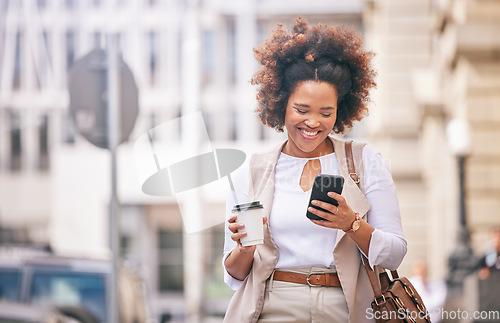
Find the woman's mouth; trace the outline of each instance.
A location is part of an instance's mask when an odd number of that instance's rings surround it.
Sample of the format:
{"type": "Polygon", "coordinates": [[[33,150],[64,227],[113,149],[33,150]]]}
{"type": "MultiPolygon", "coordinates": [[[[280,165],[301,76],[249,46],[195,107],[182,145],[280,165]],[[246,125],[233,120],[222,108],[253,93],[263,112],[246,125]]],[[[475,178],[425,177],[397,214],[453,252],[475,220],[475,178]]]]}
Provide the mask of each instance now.
{"type": "Polygon", "coordinates": [[[300,131],[306,139],[315,139],[319,133],[319,131],[308,131],[304,129],[300,128],[300,131]]]}

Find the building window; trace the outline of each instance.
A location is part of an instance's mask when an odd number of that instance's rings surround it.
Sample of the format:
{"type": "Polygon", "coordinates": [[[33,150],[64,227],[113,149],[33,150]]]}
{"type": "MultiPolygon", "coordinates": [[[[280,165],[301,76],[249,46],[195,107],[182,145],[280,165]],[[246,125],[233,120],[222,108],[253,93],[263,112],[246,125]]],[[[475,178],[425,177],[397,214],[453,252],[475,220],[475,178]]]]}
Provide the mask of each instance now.
{"type": "Polygon", "coordinates": [[[266,138],[266,130],[267,130],[265,126],[262,126],[260,123],[259,126],[259,140],[265,140],[266,138]]]}
{"type": "MultiPolygon", "coordinates": [[[[205,290],[208,298],[213,299],[229,298],[234,292],[224,283],[224,273],[221,265],[224,246],[224,223],[210,228],[210,249],[207,250],[208,255],[207,255],[209,270],[209,274],[207,278],[205,290]]],[[[220,311],[223,313],[223,309],[214,309],[215,312],[220,311]]]]}
{"type": "Polygon", "coordinates": [[[47,115],[43,115],[41,118],[40,125],[38,130],[39,134],[39,164],[38,166],[40,171],[45,171],[49,169],[49,142],[48,135],[49,131],[48,122],[49,119],[47,115]]]}
{"type": "Polygon", "coordinates": [[[75,41],[74,32],[70,30],[68,31],[67,31],[65,36],[66,40],[66,56],[67,68],[69,69],[74,62],[75,58],[75,41]]]}
{"type": "Polygon", "coordinates": [[[149,51],[148,55],[149,61],[150,83],[153,87],[156,83],[157,58],[159,56],[157,55],[158,45],[158,38],[157,33],[153,32],[149,32],[148,37],[149,47],[148,45],[149,51]]]}
{"type": "Polygon", "coordinates": [[[213,46],[214,40],[214,33],[211,31],[205,31],[203,34],[203,48],[203,84],[209,83],[213,81],[214,65],[214,50],[213,46]]]}
{"type": "Polygon", "coordinates": [[[42,84],[46,84],[49,79],[49,75],[52,64],[51,62],[50,41],[50,36],[47,31],[44,30],[41,35],[41,40],[39,44],[40,48],[39,53],[39,60],[40,64],[39,69],[39,78],[38,80],[39,84],[39,88],[42,89],[42,84]]]}
{"type": "Polygon", "coordinates": [[[21,83],[21,42],[23,38],[23,36],[21,32],[17,32],[16,35],[15,45],[14,66],[14,72],[13,89],[18,90],[20,89],[21,83]]]}
{"type": "Polygon", "coordinates": [[[67,115],[63,115],[62,126],[63,127],[62,132],[63,138],[63,142],[69,144],[74,144],[75,142],[76,131],[74,121],[71,115],[69,114],[65,114],[67,115]]]}
{"type": "Polygon", "coordinates": [[[159,284],[158,288],[161,292],[182,291],[184,286],[183,283],[183,238],[182,229],[177,231],[160,229],[158,232],[159,252],[159,276],[158,280],[159,284]]]}
{"type": "Polygon", "coordinates": [[[237,111],[237,107],[233,107],[230,112],[230,118],[231,122],[230,123],[231,127],[230,132],[230,138],[232,141],[236,141],[238,139],[237,122],[238,122],[237,117],[238,119],[237,111]]]}
{"type": "Polygon", "coordinates": [[[136,264],[140,264],[143,256],[141,247],[144,239],[143,232],[143,228],[145,216],[145,211],[143,205],[125,204],[120,207],[120,230],[121,234],[120,239],[121,240],[120,249],[122,256],[136,264]]]}
{"type": "Polygon", "coordinates": [[[230,79],[232,83],[235,83],[237,79],[237,62],[236,41],[236,29],[235,25],[233,21],[231,21],[228,25],[228,30],[229,36],[228,34],[229,44],[229,56],[228,54],[229,59],[230,79]]]}
{"type": "Polygon", "coordinates": [[[10,160],[9,165],[11,171],[17,171],[21,170],[22,162],[22,147],[21,126],[21,122],[20,118],[19,113],[10,110],[9,114],[10,132],[9,131],[10,137],[9,135],[10,147],[10,160]]]}

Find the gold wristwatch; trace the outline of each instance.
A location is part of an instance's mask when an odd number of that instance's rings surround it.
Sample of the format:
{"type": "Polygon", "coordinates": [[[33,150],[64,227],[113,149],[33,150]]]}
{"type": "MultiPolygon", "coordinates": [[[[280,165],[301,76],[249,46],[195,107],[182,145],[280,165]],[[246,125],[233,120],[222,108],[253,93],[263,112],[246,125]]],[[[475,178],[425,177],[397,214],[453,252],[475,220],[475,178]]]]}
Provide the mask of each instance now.
{"type": "Polygon", "coordinates": [[[355,212],[355,220],[352,224],[351,227],[352,228],[343,232],[347,233],[353,233],[357,231],[360,227],[361,223],[361,219],[358,212],[355,212]]]}

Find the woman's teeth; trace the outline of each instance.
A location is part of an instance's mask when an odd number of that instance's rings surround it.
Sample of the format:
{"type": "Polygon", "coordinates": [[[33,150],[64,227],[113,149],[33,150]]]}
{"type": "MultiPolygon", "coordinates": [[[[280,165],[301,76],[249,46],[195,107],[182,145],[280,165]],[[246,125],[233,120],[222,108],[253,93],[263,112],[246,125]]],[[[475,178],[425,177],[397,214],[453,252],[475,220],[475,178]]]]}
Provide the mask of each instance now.
{"type": "Polygon", "coordinates": [[[313,132],[309,132],[305,130],[301,129],[301,131],[305,134],[309,136],[313,136],[317,134],[319,132],[317,131],[313,132]]]}

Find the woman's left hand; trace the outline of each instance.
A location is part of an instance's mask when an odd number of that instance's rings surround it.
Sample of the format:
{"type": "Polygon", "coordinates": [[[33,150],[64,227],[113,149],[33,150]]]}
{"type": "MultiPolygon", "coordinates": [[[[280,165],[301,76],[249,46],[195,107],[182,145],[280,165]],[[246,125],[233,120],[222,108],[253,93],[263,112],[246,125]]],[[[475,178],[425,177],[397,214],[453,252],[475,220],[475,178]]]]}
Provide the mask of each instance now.
{"type": "Polygon", "coordinates": [[[314,223],[321,226],[336,229],[340,229],[346,231],[351,229],[352,225],[356,218],[355,213],[349,206],[346,202],[344,197],[334,192],[329,192],[328,196],[334,199],[338,202],[338,206],[328,203],[317,200],[313,200],[311,204],[326,210],[330,212],[325,212],[312,207],[308,207],[308,211],[326,220],[310,220],[314,223]]]}

